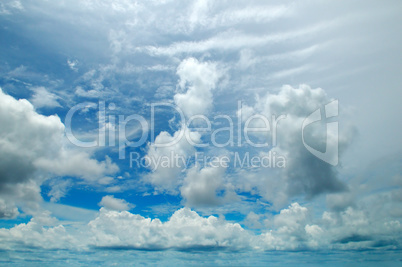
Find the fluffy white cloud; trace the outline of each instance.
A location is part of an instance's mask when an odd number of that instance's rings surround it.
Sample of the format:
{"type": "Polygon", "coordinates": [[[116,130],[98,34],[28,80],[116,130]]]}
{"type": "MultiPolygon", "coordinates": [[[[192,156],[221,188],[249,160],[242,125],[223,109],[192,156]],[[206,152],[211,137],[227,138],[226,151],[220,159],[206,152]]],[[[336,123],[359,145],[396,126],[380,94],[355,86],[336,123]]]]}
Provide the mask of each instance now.
{"type": "Polygon", "coordinates": [[[42,212],[39,213],[27,223],[20,224],[10,229],[0,229],[0,234],[2,241],[1,247],[4,249],[15,248],[22,245],[29,247],[39,247],[48,249],[63,248],[70,249],[81,248],[84,246],[78,242],[76,237],[80,235],[75,236],[71,235],[63,225],[59,224],[57,220],[50,216],[49,212],[42,212]]]}
{"type": "Polygon", "coordinates": [[[108,174],[114,174],[119,168],[108,158],[102,162],[92,159],[88,153],[77,148],[69,146],[64,135],[64,126],[58,116],[44,116],[37,113],[31,103],[24,99],[17,100],[10,96],[5,94],[0,89],[0,199],[4,199],[1,207],[5,209],[2,213],[14,216],[16,213],[9,210],[15,210],[15,205],[22,206],[26,210],[34,210],[40,198],[40,186],[43,181],[55,175],[61,176],[68,175],[84,178],[89,182],[95,182],[108,174]]]}
{"type": "Polygon", "coordinates": [[[129,203],[123,199],[118,199],[111,195],[107,195],[102,198],[99,204],[101,206],[109,210],[120,211],[124,211],[129,210],[135,207],[136,206],[130,203],[129,203]]]}
{"type": "Polygon", "coordinates": [[[308,218],[308,209],[299,205],[298,203],[292,203],[288,208],[280,211],[279,215],[275,216],[274,223],[277,228],[278,233],[289,234],[294,235],[302,230],[303,226],[306,222],[308,218]]]}
{"type": "MultiPolygon", "coordinates": [[[[151,171],[153,171],[149,177],[150,182],[158,188],[174,192],[182,180],[181,173],[190,165],[188,160],[195,151],[194,145],[200,142],[201,138],[201,134],[196,131],[190,131],[184,124],[181,128],[172,135],[163,131],[157,136],[154,143],[149,144],[147,156],[151,171]],[[171,144],[167,146],[160,146],[165,144],[171,144]],[[178,161],[175,156],[179,157],[178,161]]],[[[212,108],[213,100],[212,89],[214,89],[218,80],[223,75],[219,72],[215,63],[205,62],[200,62],[194,58],[189,58],[182,61],[177,69],[177,74],[180,78],[179,87],[185,93],[175,93],[174,100],[177,106],[184,114],[187,118],[196,115],[207,115],[212,108]],[[188,87],[187,91],[184,89],[188,87]]],[[[198,185],[193,184],[198,177],[193,177],[197,171],[195,171],[195,167],[189,171],[185,180],[185,184],[181,189],[182,194],[187,200],[190,205],[197,203],[203,205],[205,201],[216,204],[221,201],[216,198],[209,199],[210,191],[200,188],[201,185],[198,180],[198,185]],[[208,195],[203,196],[206,192],[208,195]]],[[[215,191],[222,187],[222,182],[217,180],[213,183],[209,183],[211,179],[205,179],[200,183],[208,183],[209,189],[212,189],[211,193],[215,195],[215,191]]],[[[203,173],[209,172],[205,169],[200,171],[203,173]]],[[[205,178],[208,176],[200,175],[205,178]]]]}
{"type": "MultiPolygon", "coordinates": [[[[214,216],[203,217],[188,208],[182,208],[174,212],[170,218],[164,223],[159,218],[151,219],[125,211],[117,211],[101,208],[96,218],[86,224],[66,225],[50,216],[49,212],[43,212],[35,215],[30,222],[17,225],[10,229],[0,229],[0,247],[6,249],[23,245],[31,247],[79,249],[94,247],[145,249],[177,249],[181,250],[198,249],[218,249],[225,248],[231,250],[247,249],[270,250],[343,249],[356,249],[385,247],[386,248],[400,248],[399,240],[402,235],[402,227],[399,219],[379,218],[372,217],[369,210],[358,210],[351,208],[341,212],[324,212],[321,218],[314,218],[310,209],[294,203],[268,219],[267,228],[261,230],[262,234],[256,234],[243,228],[237,223],[228,222],[222,217],[218,218],[214,216]]],[[[260,221],[264,215],[251,213],[246,217],[253,227],[261,226],[260,221]]]]}
{"type": "Polygon", "coordinates": [[[177,74],[180,78],[179,85],[180,89],[186,93],[178,93],[174,96],[174,100],[177,106],[182,110],[186,117],[190,117],[194,115],[206,115],[212,109],[213,99],[212,91],[216,86],[217,81],[222,75],[217,68],[216,63],[204,62],[200,62],[194,58],[188,58],[181,62],[177,69],[177,74]],[[188,89],[186,91],[185,89],[187,85],[188,89]]]}
{"type": "Polygon", "coordinates": [[[155,142],[148,145],[147,160],[147,164],[152,172],[146,178],[150,183],[154,185],[157,190],[165,190],[169,192],[176,192],[177,187],[181,182],[182,178],[180,174],[184,171],[188,164],[188,157],[195,153],[195,148],[188,140],[186,136],[190,138],[193,143],[199,143],[201,136],[198,132],[192,132],[183,125],[182,128],[175,132],[172,137],[168,132],[163,131],[155,138],[155,142]]]}
{"type": "Polygon", "coordinates": [[[169,248],[186,249],[190,249],[194,247],[206,247],[217,248],[221,247],[236,248],[247,247],[250,236],[250,234],[246,231],[237,223],[230,223],[212,216],[207,218],[201,217],[195,212],[187,208],[182,208],[174,213],[170,219],[164,223],[157,219],[151,219],[147,218],[127,212],[108,211],[101,209],[99,217],[89,223],[90,228],[93,236],[90,242],[97,246],[104,247],[108,247],[119,246],[146,249],[164,249],[169,248]]]}
{"type": "Polygon", "coordinates": [[[182,186],[180,190],[182,196],[185,200],[187,205],[192,206],[214,206],[223,204],[228,201],[237,200],[236,195],[233,191],[233,187],[230,183],[225,183],[224,178],[226,168],[221,166],[215,167],[210,166],[200,169],[197,164],[188,170],[182,186]]]}

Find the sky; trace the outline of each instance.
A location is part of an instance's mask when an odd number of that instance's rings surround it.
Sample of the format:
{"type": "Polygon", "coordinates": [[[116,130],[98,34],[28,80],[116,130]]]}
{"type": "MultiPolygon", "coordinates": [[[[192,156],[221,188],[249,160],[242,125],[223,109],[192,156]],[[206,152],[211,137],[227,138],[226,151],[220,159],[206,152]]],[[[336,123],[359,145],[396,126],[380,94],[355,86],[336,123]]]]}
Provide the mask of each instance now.
{"type": "Polygon", "coordinates": [[[0,4],[0,249],[11,253],[24,248],[38,248],[45,254],[56,248],[78,253],[92,249],[130,249],[142,251],[231,251],[235,253],[250,251],[399,251],[402,245],[402,159],[401,112],[402,26],[400,1],[141,1],[116,0],[73,1],[31,1],[4,0],[0,4]]]}

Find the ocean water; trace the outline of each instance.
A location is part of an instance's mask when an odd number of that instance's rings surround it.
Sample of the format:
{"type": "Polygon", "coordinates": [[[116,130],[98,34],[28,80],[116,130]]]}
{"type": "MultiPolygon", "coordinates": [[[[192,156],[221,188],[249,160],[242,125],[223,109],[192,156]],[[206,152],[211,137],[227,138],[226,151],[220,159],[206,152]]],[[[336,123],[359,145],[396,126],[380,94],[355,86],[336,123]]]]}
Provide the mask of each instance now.
{"type": "Polygon", "coordinates": [[[210,266],[316,266],[320,265],[331,266],[402,266],[402,250],[376,250],[354,251],[308,251],[288,252],[284,251],[252,252],[208,251],[176,251],[172,250],[162,251],[149,251],[118,249],[95,249],[84,251],[60,250],[23,249],[24,250],[10,251],[6,250],[0,251],[0,265],[5,266],[123,266],[140,266],[144,265],[175,266],[201,265],[210,266]]]}

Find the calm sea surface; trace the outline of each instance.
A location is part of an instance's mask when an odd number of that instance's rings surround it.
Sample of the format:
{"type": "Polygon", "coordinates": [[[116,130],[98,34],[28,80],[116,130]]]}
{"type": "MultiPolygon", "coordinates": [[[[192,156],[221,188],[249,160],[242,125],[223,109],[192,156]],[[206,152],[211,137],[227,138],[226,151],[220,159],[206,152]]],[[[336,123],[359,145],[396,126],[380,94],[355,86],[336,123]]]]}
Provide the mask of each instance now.
{"type": "Polygon", "coordinates": [[[374,250],[358,251],[319,251],[285,252],[269,251],[271,252],[238,252],[216,251],[148,251],[116,249],[97,249],[86,251],[57,250],[25,249],[18,251],[0,251],[0,265],[7,266],[136,266],[147,265],[170,266],[199,265],[248,266],[315,266],[319,265],[334,266],[402,266],[402,251],[398,250],[378,251],[374,250]]]}

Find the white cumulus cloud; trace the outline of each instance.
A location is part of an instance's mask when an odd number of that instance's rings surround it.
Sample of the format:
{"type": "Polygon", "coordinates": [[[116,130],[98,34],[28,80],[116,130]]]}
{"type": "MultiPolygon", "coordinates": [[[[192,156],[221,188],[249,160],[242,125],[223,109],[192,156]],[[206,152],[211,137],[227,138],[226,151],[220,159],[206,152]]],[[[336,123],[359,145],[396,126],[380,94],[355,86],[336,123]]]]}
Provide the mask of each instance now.
{"type": "Polygon", "coordinates": [[[217,81],[221,77],[222,73],[217,68],[216,63],[206,62],[200,62],[194,58],[190,58],[183,60],[177,69],[177,73],[180,77],[179,86],[184,93],[178,93],[173,97],[176,104],[183,112],[185,116],[190,117],[194,115],[206,115],[212,109],[213,99],[212,90],[215,89],[217,81]],[[185,91],[186,86],[189,88],[185,91]]]}
{"type": "Polygon", "coordinates": [[[109,210],[122,211],[130,210],[136,206],[130,203],[129,203],[123,199],[118,199],[111,195],[107,195],[103,197],[99,203],[99,205],[109,210]]]}
{"type": "Polygon", "coordinates": [[[0,199],[2,199],[2,214],[12,217],[16,216],[15,206],[23,207],[28,212],[37,209],[37,204],[41,199],[39,186],[46,180],[54,176],[74,176],[82,178],[91,183],[103,178],[107,174],[111,174],[117,172],[119,168],[108,158],[102,162],[92,159],[90,154],[77,148],[69,146],[64,134],[65,127],[58,116],[44,116],[37,113],[31,103],[24,99],[17,100],[0,90],[0,199]]]}

